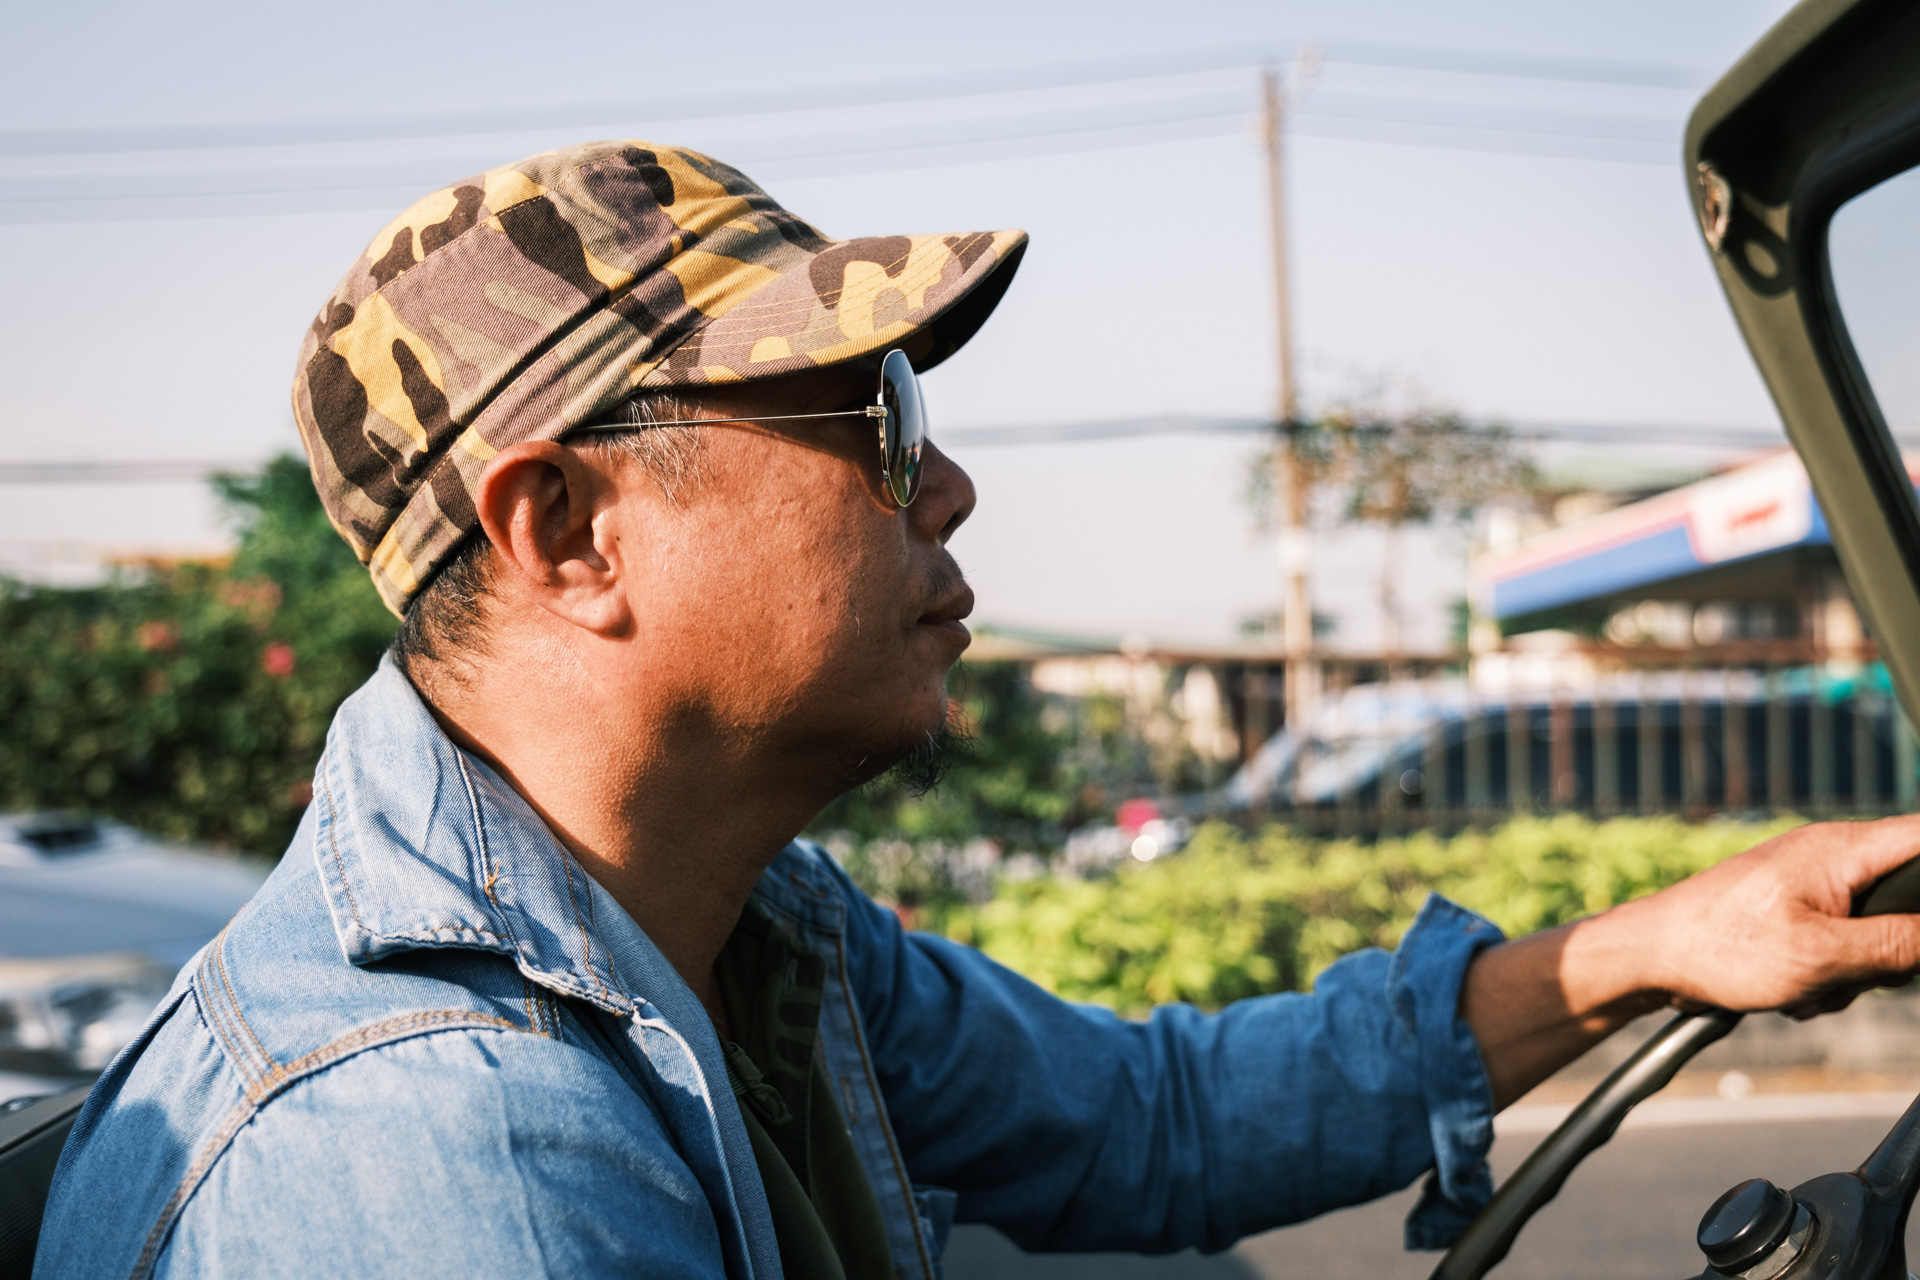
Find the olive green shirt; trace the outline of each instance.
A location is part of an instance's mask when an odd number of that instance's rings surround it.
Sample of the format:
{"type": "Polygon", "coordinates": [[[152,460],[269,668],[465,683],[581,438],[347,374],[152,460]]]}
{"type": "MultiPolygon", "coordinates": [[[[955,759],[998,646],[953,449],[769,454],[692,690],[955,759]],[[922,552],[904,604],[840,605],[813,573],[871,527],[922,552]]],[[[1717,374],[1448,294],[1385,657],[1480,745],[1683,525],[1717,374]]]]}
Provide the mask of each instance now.
{"type": "Polygon", "coordinates": [[[816,1047],[825,979],[825,959],[806,950],[751,899],[715,966],[722,999],[734,1039],[723,1041],[729,1076],[765,1190],[785,1274],[807,1280],[890,1280],[894,1269],[878,1205],[816,1047]]]}

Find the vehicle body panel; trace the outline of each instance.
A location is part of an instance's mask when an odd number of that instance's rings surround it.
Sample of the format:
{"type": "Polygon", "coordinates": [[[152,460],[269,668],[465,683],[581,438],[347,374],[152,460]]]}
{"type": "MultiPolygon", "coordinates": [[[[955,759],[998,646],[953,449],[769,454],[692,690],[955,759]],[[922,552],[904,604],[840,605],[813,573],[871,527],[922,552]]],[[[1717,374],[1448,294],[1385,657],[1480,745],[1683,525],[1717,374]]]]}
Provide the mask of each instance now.
{"type": "Polygon", "coordinates": [[[1831,215],[1846,199],[1919,158],[1901,159],[1920,131],[1905,118],[1920,86],[1920,7],[1903,0],[1810,0],[1791,11],[1705,95],[1690,119],[1685,142],[1685,175],[1706,242],[1731,308],[1808,473],[1851,590],[1881,650],[1910,721],[1920,719],[1920,507],[1905,466],[1868,389],[1834,304],[1824,242],[1831,215]]]}

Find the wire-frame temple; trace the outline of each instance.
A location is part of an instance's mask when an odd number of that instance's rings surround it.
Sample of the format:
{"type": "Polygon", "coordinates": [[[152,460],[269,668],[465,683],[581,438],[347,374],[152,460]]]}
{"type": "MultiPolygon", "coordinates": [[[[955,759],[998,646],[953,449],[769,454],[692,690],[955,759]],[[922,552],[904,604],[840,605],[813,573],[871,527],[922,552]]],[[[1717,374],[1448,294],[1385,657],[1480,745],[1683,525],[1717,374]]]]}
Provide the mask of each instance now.
{"type": "Polygon", "coordinates": [[[883,405],[869,405],[860,409],[811,414],[787,415],[757,415],[734,418],[709,418],[647,422],[587,424],[573,430],[582,433],[618,433],[681,425],[708,425],[776,421],[813,420],[852,417],[885,418],[889,412],[883,405]]]}

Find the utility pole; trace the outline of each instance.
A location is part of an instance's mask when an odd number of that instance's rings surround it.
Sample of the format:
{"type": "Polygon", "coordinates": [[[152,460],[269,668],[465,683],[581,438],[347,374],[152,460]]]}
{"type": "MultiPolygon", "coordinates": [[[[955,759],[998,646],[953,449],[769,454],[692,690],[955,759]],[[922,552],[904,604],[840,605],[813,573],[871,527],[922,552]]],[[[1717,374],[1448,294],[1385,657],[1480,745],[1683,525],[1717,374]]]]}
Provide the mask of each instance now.
{"type": "MultiPolygon", "coordinates": [[[[1276,430],[1274,489],[1279,508],[1279,558],[1283,581],[1283,649],[1285,656],[1285,710],[1287,726],[1300,728],[1320,692],[1319,670],[1313,657],[1314,639],[1308,575],[1309,564],[1308,521],[1312,478],[1309,461],[1300,454],[1301,439],[1294,375],[1285,192],[1284,153],[1285,87],[1277,71],[1262,72],[1264,141],[1266,149],[1275,288],[1277,356],[1276,430]]],[[[1309,72],[1309,58],[1302,58],[1301,74],[1309,72]]]]}

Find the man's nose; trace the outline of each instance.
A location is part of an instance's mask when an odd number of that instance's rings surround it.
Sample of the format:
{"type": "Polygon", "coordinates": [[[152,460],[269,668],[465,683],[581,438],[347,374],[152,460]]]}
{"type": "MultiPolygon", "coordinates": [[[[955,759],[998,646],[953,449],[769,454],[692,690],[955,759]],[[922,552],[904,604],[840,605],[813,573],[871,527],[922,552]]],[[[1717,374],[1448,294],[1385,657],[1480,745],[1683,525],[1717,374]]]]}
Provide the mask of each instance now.
{"type": "Polygon", "coordinates": [[[973,511],[977,498],[974,484],[966,471],[929,441],[923,448],[921,487],[907,513],[917,531],[944,544],[973,511]]]}

